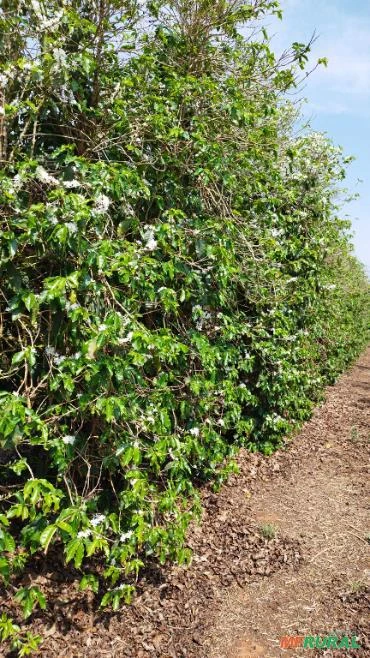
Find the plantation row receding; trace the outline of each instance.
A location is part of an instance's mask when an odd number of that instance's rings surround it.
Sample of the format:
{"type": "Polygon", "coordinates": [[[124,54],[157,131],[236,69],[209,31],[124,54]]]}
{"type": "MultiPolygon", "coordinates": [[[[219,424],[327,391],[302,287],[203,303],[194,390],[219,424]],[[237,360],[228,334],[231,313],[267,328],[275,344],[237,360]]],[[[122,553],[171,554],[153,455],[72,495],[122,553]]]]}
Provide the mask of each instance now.
{"type": "MultiPolygon", "coordinates": [[[[325,388],[359,353],[367,341],[368,280],[352,252],[348,222],[340,218],[340,187],[347,158],[323,135],[299,129],[299,107],[286,92],[296,90],[308,59],[309,47],[297,42],[280,60],[273,54],[261,19],[267,14],[282,14],[276,1],[177,0],[140,3],[119,0],[5,1],[0,16],[0,196],[0,409],[1,478],[0,573],[27,617],[48,604],[38,586],[18,587],[19,575],[37,560],[60,553],[80,573],[81,587],[96,591],[104,607],[130,600],[139,571],[153,560],[187,562],[186,532],[190,519],[199,512],[198,486],[209,479],[219,486],[233,468],[233,459],[240,445],[269,454],[310,415],[325,388]]],[[[22,656],[37,648],[39,640],[5,614],[0,619],[0,633],[22,656]]]]}

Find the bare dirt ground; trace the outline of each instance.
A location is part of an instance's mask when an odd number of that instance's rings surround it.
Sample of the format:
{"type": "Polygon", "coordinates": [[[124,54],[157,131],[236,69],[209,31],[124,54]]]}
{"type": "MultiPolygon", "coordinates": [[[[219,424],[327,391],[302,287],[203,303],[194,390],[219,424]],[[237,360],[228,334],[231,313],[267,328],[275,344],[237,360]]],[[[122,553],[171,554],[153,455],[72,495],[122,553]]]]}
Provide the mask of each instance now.
{"type": "Polygon", "coordinates": [[[243,452],[239,456],[240,474],[233,476],[219,494],[203,491],[204,512],[202,524],[192,528],[188,541],[195,554],[190,568],[154,568],[142,578],[134,604],[115,614],[101,612],[94,608],[89,597],[78,592],[75,573],[67,574],[46,564],[35,568],[34,578],[49,597],[48,611],[31,617],[28,627],[46,637],[38,655],[50,658],[107,657],[138,658],[278,658],[285,656],[314,655],[314,650],[280,650],[280,637],[287,635],[325,635],[339,630],[357,636],[362,648],[358,650],[320,651],[322,656],[370,656],[370,617],[369,560],[370,538],[369,481],[367,468],[370,448],[370,355],[370,349],[351,370],[340,378],[336,385],[327,389],[325,401],[296,438],[270,458],[243,452]]]}

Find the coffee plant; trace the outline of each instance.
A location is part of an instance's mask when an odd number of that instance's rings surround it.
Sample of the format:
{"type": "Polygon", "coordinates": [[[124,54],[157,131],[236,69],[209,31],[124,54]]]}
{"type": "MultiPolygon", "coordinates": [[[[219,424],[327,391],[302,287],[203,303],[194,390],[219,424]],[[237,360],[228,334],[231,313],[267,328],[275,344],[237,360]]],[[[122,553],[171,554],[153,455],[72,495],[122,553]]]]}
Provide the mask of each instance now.
{"type": "MultiPolygon", "coordinates": [[[[342,182],[349,159],[322,134],[295,130],[301,118],[285,92],[298,88],[310,47],[297,43],[279,59],[272,53],[262,19],[266,14],[282,15],[276,0],[160,0],[146,3],[133,0],[0,0],[0,408],[0,547],[0,575],[26,618],[48,604],[39,586],[19,587],[20,577],[34,561],[58,555],[80,575],[80,589],[92,589],[102,605],[115,608],[131,600],[139,573],[152,561],[187,563],[186,532],[190,520],[201,511],[197,491],[205,480],[219,485],[233,468],[233,458],[241,446],[269,454],[308,417],[323,391],[359,353],[367,341],[368,283],[362,267],[353,255],[348,221],[341,219],[342,182]]],[[[22,656],[36,650],[40,640],[5,614],[0,619],[0,637],[22,656]]]]}

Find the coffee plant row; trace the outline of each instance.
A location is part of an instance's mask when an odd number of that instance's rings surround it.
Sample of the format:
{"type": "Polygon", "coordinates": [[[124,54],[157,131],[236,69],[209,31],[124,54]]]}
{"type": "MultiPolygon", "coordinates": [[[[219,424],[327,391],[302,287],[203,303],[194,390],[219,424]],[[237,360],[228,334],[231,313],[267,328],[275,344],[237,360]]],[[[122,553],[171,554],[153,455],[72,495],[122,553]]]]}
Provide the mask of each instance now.
{"type": "MultiPolygon", "coordinates": [[[[199,510],[199,486],[208,480],[219,486],[229,473],[239,447],[270,454],[309,417],[322,392],[365,346],[369,286],[362,267],[353,255],[348,222],[341,217],[346,158],[324,135],[300,129],[299,85],[308,64],[310,46],[298,43],[278,59],[271,49],[263,18],[282,14],[276,0],[160,0],[152,2],[116,0],[0,0],[0,482],[0,572],[4,586],[26,618],[48,603],[38,584],[19,585],[22,576],[42,561],[52,568],[60,559],[80,577],[80,588],[94,590],[101,605],[116,608],[131,599],[139,573],[154,561],[189,561],[185,530],[199,510]]],[[[23,656],[36,650],[40,641],[20,620],[4,613],[0,619],[0,636],[23,656]]]]}

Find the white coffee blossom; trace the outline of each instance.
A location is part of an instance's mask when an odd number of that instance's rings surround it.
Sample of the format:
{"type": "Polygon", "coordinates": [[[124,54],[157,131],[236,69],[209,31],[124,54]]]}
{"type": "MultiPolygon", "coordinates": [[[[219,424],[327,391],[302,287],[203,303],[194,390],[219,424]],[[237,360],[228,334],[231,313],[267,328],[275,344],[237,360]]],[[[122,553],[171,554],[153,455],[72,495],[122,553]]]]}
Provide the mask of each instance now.
{"type": "Polygon", "coordinates": [[[74,222],[66,222],[65,226],[67,227],[70,234],[73,235],[76,233],[77,233],[78,229],[77,224],[74,222]]]}
{"type": "Polygon", "coordinates": [[[42,183],[53,185],[58,185],[59,181],[45,170],[43,166],[38,166],[35,173],[38,180],[42,183]]]}
{"type": "Polygon", "coordinates": [[[100,324],[98,327],[98,331],[104,331],[108,328],[106,324],[100,324]]]}
{"type": "Polygon", "coordinates": [[[91,535],[91,530],[87,529],[86,530],[80,531],[78,532],[77,537],[78,538],[89,538],[91,535]]]}
{"type": "Polygon", "coordinates": [[[153,236],[146,243],[144,248],[149,251],[154,251],[157,247],[157,242],[154,238],[154,236],[153,236]]]}
{"type": "Polygon", "coordinates": [[[67,445],[73,445],[76,439],[77,438],[73,435],[65,435],[62,440],[63,440],[63,444],[64,443],[67,445]]]}
{"type": "Polygon", "coordinates": [[[96,514],[91,520],[91,524],[93,527],[97,527],[97,526],[102,524],[105,520],[106,519],[105,515],[101,514],[96,514]]]}
{"type": "Polygon", "coordinates": [[[0,106],[0,116],[4,116],[5,114],[5,108],[2,106],[0,106]]]}
{"type": "Polygon", "coordinates": [[[55,62],[56,65],[61,68],[65,68],[67,65],[67,55],[65,51],[63,49],[59,48],[54,48],[53,51],[53,55],[55,62]]]}
{"type": "Polygon", "coordinates": [[[128,203],[125,203],[123,209],[124,213],[128,216],[131,216],[129,217],[135,216],[135,212],[133,207],[128,203]]]}
{"type": "Polygon", "coordinates": [[[194,436],[198,437],[200,433],[200,431],[198,427],[194,427],[189,430],[190,434],[192,434],[194,436]]]}
{"type": "Polygon", "coordinates": [[[94,208],[96,213],[101,214],[103,214],[107,212],[110,206],[110,200],[106,195],[102,194],[101,194],[96,198],[95,202],[95,206],[94,208]]]}
{"type": "Polygon", "coordinates": [[[40,26],[41,29],[45,31],[48,30],[56,28],[59,24],[61,15],[60,16],[56,16],[49,19],[45,19],[41,21],[40,26]]]}
{"type": "Polygon", "coordinates": [[[144,249],[149,251],[153,251],[155,250],[157,246],[157,242],[155,239],[154,234],[154,230],[151,226],[146,226],[147,230],[145,232],[143,236],[144,241],[145,239],[144,249]]]}
{"type": "Polygon", "coordinates": [[[124,533],[121,534],[120,538],[120,542],[124,542],[131,538],[133,535],[133,531],[129,531],[125,533],[124,533]]]}
{"type": "Polygon", "coordinates": [[[131,341],[133,337],[133,333],[132,331],[128,333],[126,337],[122,338],[119,339],[118,342],[120,345],[131,342],[131,341]]]}
{"type": "Polygon", "coordinates": [[[75,180],[65,181],[64,182],[64,187],[68,189],[73,189],[79,187],[80,187],[80,183],[78,180],[74,179],[75,180]]]}
{"type": "Polygon", "coordinates": [[[15,189],[18,190],[22,187],[23,180],[20,174],[16,174],[13,180],[13,184],[15,189]]]}
{"type": "Polygon", "coordinates": [[[72,91],[69,86],[63,85],[62,85],[59,90],[60,98],[63,103],[68,103],[74,105],[78,104],[77,103],[77,102],[72,91]]]}
{"type": "Polygon", "coordinates": [[[45,348],[45,354],[50,357],[58,356],[57,355],[56,350],[54,347],[50,346],[49,346],[45,348]]]}

